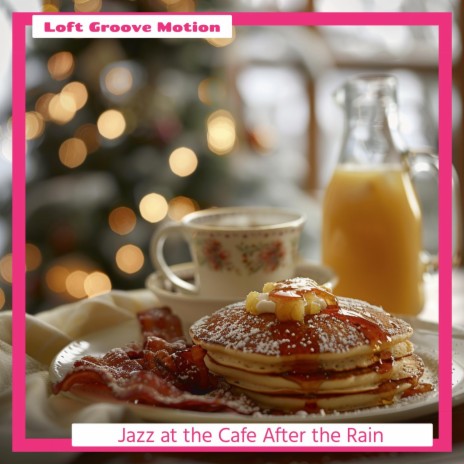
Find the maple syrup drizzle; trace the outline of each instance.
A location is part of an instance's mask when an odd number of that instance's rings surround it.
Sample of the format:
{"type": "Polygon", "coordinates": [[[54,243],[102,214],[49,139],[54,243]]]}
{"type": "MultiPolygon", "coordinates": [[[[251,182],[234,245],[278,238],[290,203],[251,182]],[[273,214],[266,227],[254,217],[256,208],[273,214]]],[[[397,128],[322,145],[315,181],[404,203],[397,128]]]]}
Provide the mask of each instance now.
{"type": "MultiPolygon", "coordinates": [[[[391,393],[391,398],[385,398],[382,400],[383,404],[391,404],[394,400],[395,392],[402,383],[406,382],[412,384],[413,386],[404,391],[401,395],[401,399],[418,394],[429,392],[433,390],[433,386],[429,384],[418,384],[419,376],[413,376],[415,377],[395,380],[388,380],[382,383],[376,388],[368,392],[372,394],[380,394],[391,393]]],[[[319,408],[315,402],[307,401],[304,410],[307,412],[318,412],[319,408]]],[[[329,393],[322,396],[325,398],[333,398],[343,396],[348,396],[358,394],[356,393],[329,393]]],[[[318,399],[318,394],[308,395],[308,399],[318,399]]]]}
{"type": "Polygon", "coordinates": [[[328,380],[342,380],[351,377],[355,375],[358,376],[371,373],[373,370],[379,374],[386,374],[393,369],[393,359],[386,361],[378,361],[375,365],[364,368],[360,368],[344,371],[339,371],[321,370],[309,373],[303,373],[296,371],[280,374],[271,374],[272,376],[279,377],[283,377],[298,384],[303,387],[309,382],[316,384],[319,386],[324,382],[328,380]]]}
{"type": "Polygon", "coordinates": [[[333,308],[338,307],[338,303],[336,297],[328,291],[318,286],[316,282],[310,279],[304,278],[295,278],[293,279],[288,279],[283,281],[277,282],[275,288],[269,292],[269,296],[270,300],[291,301],[302,299],[306,294],[310,293],[324,300],[328,306],[333,308]]]}
{"type": "Polygon", "coordinates": [[[389,372],[393,369],[393,358],[392,358],[388,360],[382,360],[374,366],[374,370],[378,373],[381,374],[385,374],[389,372]]]}
{"type": "Polygon", "coordinates": [[[377,350],[380,349],[380,345],[391,341],[391,338],[387,332],[381,327],[376,319],[368,317],[356,311],[344,308],[328,308],[324,312],[331,315],[333,317],[348,323],[360,330],[372,346],[374,346],[377,350]]]}
{"type": "MultiPolygon", "coordinates": [[[[289,339],[289,343],[280,345],[280,351],[282,355],[290,352],[294,354],[304,353],[309,344],[312,353],[316,354],[321,351],[320,343],[322,340],[320,331],[307,330],[306,324],[311,324],[311,318],[315,325],[321,324],[321,330],[326,331],[325,338],[330,337],[336,332],[344,329],[338,324],[327,322],[318,318],[328,316],[342,322],[359,333],[373,348],[374,353],[380,352],[385,344],[392,340],[386,328],[375,315],[355,307],[351,308],[340,304],[336,296],[323,287],[318,286],[316,282],[307,278],[294,278],[274,283],[273,289],[269,291],[269,299],[284,306],[299,300],[308,300],[308,294],[321,299],[325,302],[326,307],[314,314],[306,314],[305,320],[293,320],[279,319],[279,327],[273,326],[272,331],[273,340],[284,340],[289,339]],[[299,349],[301,344],[304,349],[299,349]]],[[[266,326],[273,316],[266,314],[260,314],[258,320],[252,324],[265,332],[266,326]]]]}
{"type": "Polygon", "coordinates": [[[428,383],[420,383],[414,386],[413,386],[408,389],[402,394],[401,398],[406,398],[419,394],[427,393],[432,391],[434,390],[434,386],[432,384],[428,383]]]}

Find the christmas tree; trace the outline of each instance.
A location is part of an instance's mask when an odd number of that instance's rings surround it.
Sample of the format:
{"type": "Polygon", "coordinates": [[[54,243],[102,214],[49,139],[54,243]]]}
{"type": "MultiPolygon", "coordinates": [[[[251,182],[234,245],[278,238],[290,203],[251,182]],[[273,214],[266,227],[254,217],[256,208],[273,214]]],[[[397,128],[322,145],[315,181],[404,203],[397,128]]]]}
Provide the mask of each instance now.
{"type": "MultiPolygon", "coordinates": [[[[220,48],[233,40],[64,39],[56,40],[35,40],[33,50],[28,59],[27,126],[27,265],[28,311],[33,312],[59,303],[94,295],[116,288],[126,289],[143,287],[145,279],[153,270],[148,251],[149,239],[162,220],[178,221],[186,214],[201,208],[229,203],[227,156],[234,148],[236,140],[234,117],[225,108],[227,103],[221,90],[223,77],[220,48]]],[[[114,10],[143,11],[164,11],[172,3],[172,9],[193,9],[193,2],[137,2],[113,2],[114,10]]],[[[172,261],[186,261],[189,257],[184,245],[174,242],[167,251],[172,261]]],[[[54,2],[46,4],[46,9],[65,11],[74,5],[54,2]]]]}

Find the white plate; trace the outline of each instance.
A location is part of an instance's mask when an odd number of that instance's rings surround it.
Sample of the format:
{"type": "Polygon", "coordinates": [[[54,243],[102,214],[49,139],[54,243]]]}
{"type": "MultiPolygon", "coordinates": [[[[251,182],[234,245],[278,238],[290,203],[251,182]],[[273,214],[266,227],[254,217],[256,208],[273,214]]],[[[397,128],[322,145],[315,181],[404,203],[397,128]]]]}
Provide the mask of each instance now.
{"type": "MultiPolygon", "coordinates": [[[[435,391],[426,394],[408,398],[390,406],[372,408],[343,413],[331,414],[324,416],[320,414],[311,414],[280,416],[263,415],[263,414],[248,416],[230,413],[207,413],[127,403],[127,407],[139,418],[154,422],[222,422],[285,422],[394,422],[410,420],[437,411],[438,395],[435,391]]],[[[50,378],[52,382],[60,381],[71,368],[74,362],[85,355],[102,355],[112,348],[118,347],[141,338],[138,322],[135,320],[89,335],[87,339],[74,341],[60,352],[53,361],[50,367],[50,378]]],[[[438,344],[437,325],[416,320],[409,320],[415,330],[412,340],[415,345],[415,350],[422,358],[426,366],[426,381],[437,385],[438,344]]],[[[464,402],[464,332],[454,333],[453,342],[453,366],[452,373],[453,395],[453,406],[464,402]]],[[[88,401],[102,401],[87,396],[79,398],[88,401]]]]}
{"type": "MultiPolygon", "coordinates": [[[[185,294],[171,288],[170,282],[163,278],[159,273],[156,272],[149,275],[146,281],[146,287],[154,293],[162,305],[169,306],[181,319],[185,327],[187,328],[203,316],[208,315],[221,308],[237,301],[244,300],[246,295],[238,294],[236,298],[226,299],[211,298],[195,295],[185,294]]],[[[337,283],[337,278],[334,272],[328,267],[318,263],[302,261],[297,266],[294,276],[303,277],[308,277],[316,281],[321,285],[329,285],[333,286],[337,283]]],[[[194,280],[194,267],[193,263],[185,263],[172,266],[172,271],[184,280],[194,280]]]]}

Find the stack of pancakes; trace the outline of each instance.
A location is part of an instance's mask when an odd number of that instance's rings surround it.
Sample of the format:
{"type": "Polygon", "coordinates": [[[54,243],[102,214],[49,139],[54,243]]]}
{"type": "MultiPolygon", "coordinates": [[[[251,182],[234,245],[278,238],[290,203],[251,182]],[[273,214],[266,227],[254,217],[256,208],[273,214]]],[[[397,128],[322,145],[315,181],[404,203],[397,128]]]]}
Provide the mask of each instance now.
{"type": "Polygon", "coordinates": [[[423,361],[413,353],[413,346],[409,340],[413,330],[407,322],[391,316],[380,308],[359,300],[337,297],[337,307],[329,307],[316,314],[306,315],[302,321],[280,320],[273,313],[252,314],[246,310],[245,302],[235,303],[199,320],[191,327],[190,334],[194,343],[199,345],[207,351],[205,363],[212,372],[225,378],[227,382],[253,399],[264,408],[280,411],[305,411],[310,412],[351,410],[387,404],[414,391],[424,371],[423,361]]]}

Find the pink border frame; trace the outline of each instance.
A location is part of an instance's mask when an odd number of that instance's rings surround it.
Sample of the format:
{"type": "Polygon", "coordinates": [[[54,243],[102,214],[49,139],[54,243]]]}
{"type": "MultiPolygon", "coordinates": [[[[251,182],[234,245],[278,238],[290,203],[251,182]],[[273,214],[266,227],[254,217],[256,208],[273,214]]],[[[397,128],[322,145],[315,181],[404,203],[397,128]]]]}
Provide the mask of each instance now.
{"type": "Polygon", "coordinates": [[[452,397],[451,393],[452,329],[451,302],[452,229],[451,194],[452,131],[451,119],[452,89],[452,13],[237,13],[219,12],[215,14],[232,14],[234,26],[297,25],[349,25],[353,26],[372,25],[422,25],[439,26],[439,156],[440,160],[439,183],[439,351],[440,358],[439,369],[439,438],[434,439],[433,447],[396,447],[382,448],[372,447],[340,448],[282,447],[278,448],[258,447],[243,447],[231,449],[227,447],[206,448],[202,447],[182,448],[173,447],[168,450],[164,448],[100,447],[72,447],[71,439],[52,439],[26,438],[25,318],[26,310],[25,283],[25,210],[26,201],[25,98],[26,26],[32,26],[32,15],[44,13],[13,13],[13,160],[12,164],[13,174],[13,308],[13,448],[13,452],[83,452],[87,451],[122,452],[189,452],[200,451],[215,452],[222,451],[245,452],[281,451],[302,452],[371,452],[375,451],[386,452],[392,451],[415,452],[449,452],[452,448],[451,439],[452,397]]]}

